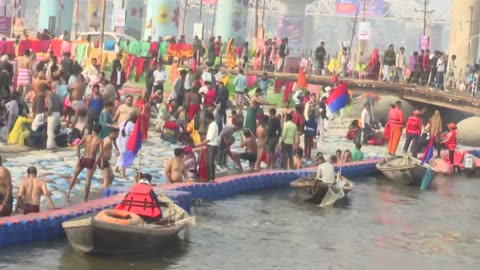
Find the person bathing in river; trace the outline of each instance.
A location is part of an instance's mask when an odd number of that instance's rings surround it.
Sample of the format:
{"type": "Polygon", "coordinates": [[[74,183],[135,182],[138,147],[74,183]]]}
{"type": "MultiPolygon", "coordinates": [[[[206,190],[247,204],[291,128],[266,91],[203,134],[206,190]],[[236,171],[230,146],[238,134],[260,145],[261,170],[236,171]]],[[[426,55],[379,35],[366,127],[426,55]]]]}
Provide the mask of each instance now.
{"type": "Polygon", "coordinates": [[[97,162],[101,171],[102,176],[104,181],[103,183],[102,190],[106,189],[110,185],[111,185],[114,178],[114,174],[110,162],[112,155],[112,150],[114,145],[117,149],[118,153],[118,149],[115,144],[116,138],[117,140],[119,130],[112,127],[108,136],[103,139],[103,154],[101,158],[104,161],[97,162]]]}
{"type": "Polygon", "coordinates": [[[295,157],[294,158],[294,169],[297,170],[302,168],[302,167],[303,149],[299,147],[300,148],[297,148],[295,157]]]}
{"type": "Polygon", "coordinates": [[[85,168],[87,169],[85,189],[85,195],[84,200],[88,202],[88,199],[92,177],[99,162],[101,167],[104,167],[103,150],[103,141],[97,136],[101,130],[101,125],[95,124],[93,128],[93,134],[87,135],[84,136],[77,146],[77,152],[78,162],[75,169],[70,182],[69,188],[66,196],[69,200],[70,193],[76,182],[77,178],[81,171],[85,168]],[[85,144],[85,148],[83,156],[80,159],[80,149],[83,144],[85,144]],[[97,151],[98,153],[98,162],[97,159],[97,151]]]}
{"type": "Polygon", "coordinates": [[[336,157],[334,156],[331,157],[331,162],[327,162],[325,160],[324,156],[322,155],[318,157],[318,159],[319,165],[318,165],[315,179],[324,183],[329,184],[335,184],[335,174],[334,167],[332,164],[333,161],[337,162],[336,161],[336,157]]]}
{"type": "Polygon", "coordinates": [[[17,203],[16,207],[17,211],[25,215],[31,213],[38,213],[40,209],[41,196],[45,196],[49,206],[51,209],[55,209],[55,204],[51,198],[45,180],[37,178],[37,170],[35,166],[30,166],[27,170],[27,177],[20,184],[18,193],[17,198],[17,203]]]}
{"type": "Polygon", "coordinates": [[[235,161],[237,165],[239,170],[243,170],[240,160],[240,159],[249,161],[249,167],[252,172],[254,169],[255,163],[257,159],[257,147],[256,138],[252,131],[249,129],[245,128],[244,130],[243,128],[245,139],[242,138],[241,147],[245,148],[245,152],[235,156],[235,161]]]}
{"type": "Polygon", "coordinates": [[[151,185],[152,176],[149,174],[139,172],[137,176],[140,179],[137,184],[132,186],[129,191],[120,204],[115,207],[116,210],[121,210],[136,214],[143,218],[147,222],[159,222],[162,217],[161,209],[160,208],[161,204],[158,199],[156,194],[152,188],[151,185]]]}
{"type": "Polygon", "coordinates": [[[175,157],[168,161],[165,167],[164,172],[165,178],[166,176],[167,183],[178,183],[183,182],[183,181],[185,177],[186,182],[190,182],[189,178],[184,161],[184,150],[181,148],[175,148],[174,153],[175,157]]]}
{"type": "Polygon", "coordinates": [[[2,160],[0,156],[0,217],[8,216],[12,213],[13,199],[12,192],[13,188],[12,184],[11,175],[8,169],[2,166],[2,160]]]}

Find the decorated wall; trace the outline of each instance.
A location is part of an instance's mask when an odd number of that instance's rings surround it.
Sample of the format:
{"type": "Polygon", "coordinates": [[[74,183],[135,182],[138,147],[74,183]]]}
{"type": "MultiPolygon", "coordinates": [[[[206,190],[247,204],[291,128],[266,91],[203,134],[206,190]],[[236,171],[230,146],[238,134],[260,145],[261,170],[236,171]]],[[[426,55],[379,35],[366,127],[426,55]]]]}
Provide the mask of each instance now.
{"type": "Polygon", "coordinates": [[[232,37],[235,38],[237,44],[245,39],[247,32],[248,4],[249,0],[218,0],[217,4],[217,8],[215,24],[215,31],[216,35],[220,35],[226,40],[232,37]]]}
{"type": "Polygon", "coordinates": [[[146,24],[144,32],[144,38],[151,36],[155,40],[157,40],[159,36],[165,37],[166,36],[178,36],[178,31],[180,19],[180,12],[179,1],[175,0],[149,0],[147,5],[146,20],[146,24]]]}

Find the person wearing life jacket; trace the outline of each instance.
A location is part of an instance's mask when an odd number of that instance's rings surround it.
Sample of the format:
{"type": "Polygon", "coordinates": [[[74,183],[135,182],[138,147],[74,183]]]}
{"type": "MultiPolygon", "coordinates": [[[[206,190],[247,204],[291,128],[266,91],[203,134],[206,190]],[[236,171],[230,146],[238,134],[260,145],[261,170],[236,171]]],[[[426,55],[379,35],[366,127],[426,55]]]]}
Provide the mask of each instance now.
{"type": "Polygon", "coordinates": [[[131,187],[129,191],[120,204],[115,207],[116,210],[122,210],[139,215],[147,222],[152,222],[161,220],[162,214],[160,208],[160,203],[157,198],[157,196],[151,186],[152,175],[144,173],[140,173],[138,183],[131,187]]]}
{"type": "Polygon", "coordinates": [[[447,126],[449,130],[447,134],[443,140],[443,142],[448,150],[449,154],[449,160],[451,165],[454,165],[454,157],[455,151],[457,144],[457,129],[456,124],[452,123],[451,123],[447,125],[447,126]]]}
{"type": "Polygon", "coordinates": [[[389,156],[390,155],[395,156],[396,152],[400,139],[402,133],[402,129],[404,125],[404,115],[402,110],[401,109],[401,102],[397,101],[394,108],[389,111],[388,120],[388,122],[390,126],[390,137],[388,147],[389,156]]]}
{"type": "Polygon", "coordinates": [[[408,118],[406,126],[406,139],[403,150],[404,153],[407,153],[410,146],[410,144],[412,144],[411,149],[412,157],[416,158],[418,153],[418,141],[421,134],[422,128],[422,121],[419,116],[420,112],[419,110],[415,110],[412,115],[408,118]]]}

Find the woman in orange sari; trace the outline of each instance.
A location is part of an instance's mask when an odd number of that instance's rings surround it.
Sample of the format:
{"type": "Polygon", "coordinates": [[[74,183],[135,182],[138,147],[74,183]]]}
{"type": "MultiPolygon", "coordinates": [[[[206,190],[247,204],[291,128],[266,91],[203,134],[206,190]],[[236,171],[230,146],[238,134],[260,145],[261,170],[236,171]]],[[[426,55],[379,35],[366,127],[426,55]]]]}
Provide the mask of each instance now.
{"type": "Polygon", "coordinates": [[[145,100],[144,95],[146,94],[143,94],[143,95],[139,97],[137,101],[133,104],[139,109],[139,113],[141,124],[141,128],[142,142],[146,141],[148,137],[148,131],[151,111],[150,110],[150,106],[145,100]]]}
{"type": "Polygon", "coordinates": [[[236,56],[234,43],[234,39],[232,38],[228,41],[226,51],[226,65],[227,67],[232,69],[235,68],[236,64],[236,56]]]}

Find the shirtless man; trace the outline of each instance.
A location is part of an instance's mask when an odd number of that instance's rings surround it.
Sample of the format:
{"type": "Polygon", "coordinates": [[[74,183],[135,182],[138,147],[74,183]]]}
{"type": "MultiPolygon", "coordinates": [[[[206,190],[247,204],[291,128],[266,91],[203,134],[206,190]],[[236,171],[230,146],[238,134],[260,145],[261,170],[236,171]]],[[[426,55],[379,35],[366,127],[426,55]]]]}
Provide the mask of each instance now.
{"type": "Polygon", "coordinates": [[[184,155],[184,152],[182,148],[175,148],[174,153],[175,157],[168,161],[166,165],[164,170],[164,174],[166,178],[167,183],[178,183],[183,181],[183,177],[185,177],[185,179],[188,183],[190,181],[189,178],[183,159],[184,155]]]}
{"type": "Polygon", "coordinates": [[[243,170],[240,160],[241,159],[249,161],[249,169],[253,171],[254,169],[255,163],[257,159],[257,147],[256,138],[252,131],[249,129],[243,129],[245,137],[245,139],[242,138],[241,147],[245,148],[245,152],[238,155],[236,155],[235,161],[240,171],[243,170]]]}
{"type": "Polygon", "coordinates": [[[26,50],[24,54],[24,56],[21,56],[17,58],[17,80],[18,90],[21,94],[22,100],[24,100],[27,93],[29,89],[27,88],[29,87],[31,83],[32,73],[32,63],[30,55],[32,55],[31,54],[30,50],[26,50]]]}
{"type": "MultiPolygon", "coordinates": [[[[114,176],[114,174],[110,164],[110,160],[112,156],[112,150],[115,142],[118,136],[118,134],[119,130],[115,128],[111,128],[111,130],[109,134],[110,135],[103,139],[103,153],[102,157],[103,161],[98,161],[100,167],[102,176],[104,180],[102,188],[102,190],[106,189],[110,184],[111,186],[114,176]]],[[[117,151],[118,153],[118,148],[117,151]]]]}
{"type": "Polygon", "coordinates": [[[101,125],[95,124],[93,128],[93,134],[85,135],[81,140],[77,146],[77,152],[78,162],[72,177],[69,188],[67,192],[67,199],[69,199],[70,193],[76,182],[78,176],[81,171],[85,168],[87,169],[85,191],[85,195],[84,200],[88,202],[88,197],[90,189],[91,180],[96,168],[96,163],[97,152],[99,152],[98,160],[102,163],[99,165],[103,168],[104,167],[103,150],[103,140],[98,137],[98,135],[101,130],[101,125]],[[82,157],[80,159],[80,149],[83,144],[85,144],[85,149],[82,157]]]}
{"type": "Polygon", "coordinates": [[[0,156],[0,217],[9,216],[11,216],[10,215],[12,211],[13,200],[12,191],[13,188],[11,179],[11,175],[9,171],[9,170],[2,166],[2,161],[0,156]]]}
{"type": "Polygon", "coordinates": [[[34,119],[32,125],[32,130],[35,131],[42,125],[46,122],[46,109],[45,96],[46,98],[45,90],[49,88],[49,82],[46,78],[46,73],[42,70],[35,76],[32,83],[32,87],[35,93],[35,96],[33,100],[32,111],[34,115],[34,119]]]}
{"type": "Polygon", "coordinates": [[[129,95],[125,97],[125,104],[123,104],[118,107],[116,112],[114,116],[113,122],[118,124],[119,127],[122,126],[124,122],[129,120],[130,119],[134,116],[138,116],[139,112],[137,107],[133,106],[133,96],[129,95]]]}
{"type": "Polygon", "coordinates": [[[71,105],[74,110],[76,111],[80,108],[84,106],[83,98],[84,98],[85,93],[87,84],[82,74],[78,74],[77,76],[77,80],[73,84],[68,87],[68,90],[71,91],[70,98],[71,105]]]}
{"type": "Polygon", "coordinates": [[[263,154],[266,149],[265,148],[267,141],[267,124],[268,126],[269,117],[268,116],[264,115],[260,123],[257,127],[256,131],[257,143],[257,158],[255,166],[256,170],[260,171],[260,166],[262,159],[263,154]]]}
{"type": "Polygon", "coordinates": [[[48,204],[51,209],[55,209],[55,205],[52,200],[45,181],[42,179],[37,178],[37,170],[35,166],[30,166],[27,170],[27,178],[23,179],[19,187],[17,198],[17,203],[16,207],[17,211],[24,214],[33,213],[38,213],[40,210],[40,204],[41,196],[45,196],[47,200],[48,204]]]}

